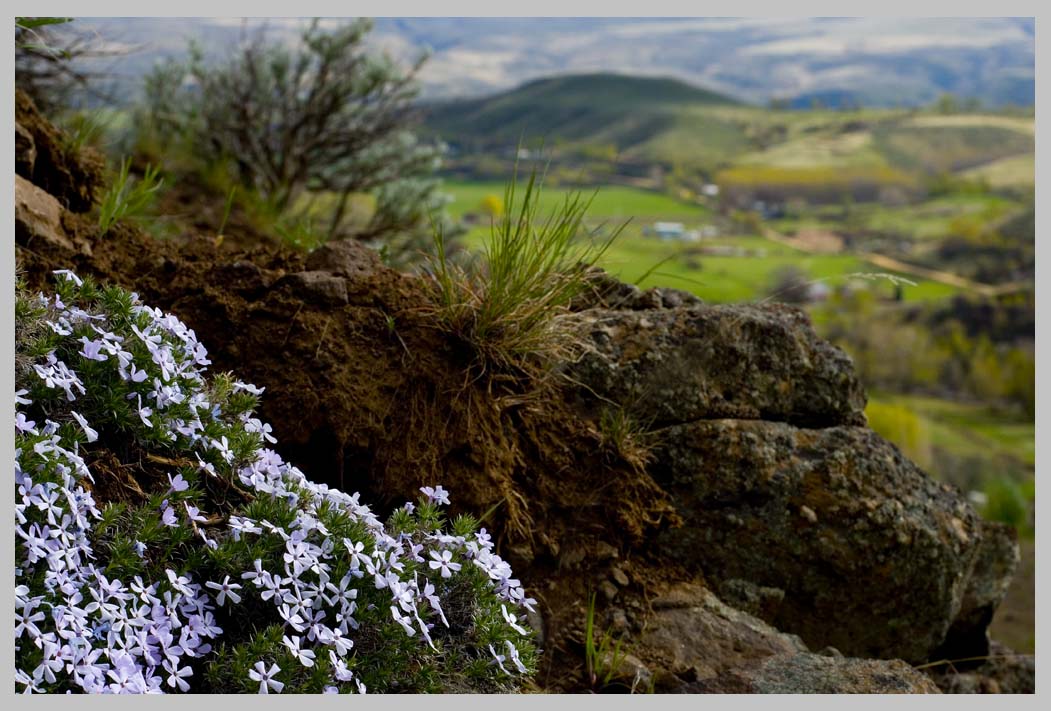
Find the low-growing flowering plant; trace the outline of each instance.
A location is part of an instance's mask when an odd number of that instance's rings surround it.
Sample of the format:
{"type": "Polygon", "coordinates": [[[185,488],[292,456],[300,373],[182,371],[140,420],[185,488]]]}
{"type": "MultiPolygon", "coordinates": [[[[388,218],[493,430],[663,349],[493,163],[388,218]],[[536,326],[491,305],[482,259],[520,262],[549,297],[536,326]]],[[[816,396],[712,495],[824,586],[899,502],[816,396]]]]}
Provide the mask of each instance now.
{"type": "Polygon", "coordinates": [[[534,606],[484,530],[468,515],[447,522],[440,508],[451,500],[442,486],[422,487],[420,499],[394,511],[384,522],[354,495],[312,482],[270,448],[273,430],[252,414],[263,390],[222,373],[207,378],[208,354],[191,329],[175,317],[142,304],[134,293],[93,283],[61,269],[54,295],[16,295],[15,491],[16,525],[15,681],[18,691],[120,693],[207,692],[275,693],[397,691],[514,691],[534,672],[537,652],[521,617],[534,606]]]}

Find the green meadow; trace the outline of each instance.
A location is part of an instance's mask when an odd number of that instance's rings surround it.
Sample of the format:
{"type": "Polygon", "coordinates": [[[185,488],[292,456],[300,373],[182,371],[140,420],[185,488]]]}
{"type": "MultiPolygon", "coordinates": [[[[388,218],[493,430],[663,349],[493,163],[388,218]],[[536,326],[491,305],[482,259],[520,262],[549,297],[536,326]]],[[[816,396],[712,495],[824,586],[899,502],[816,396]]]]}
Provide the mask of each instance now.
{"type": "MultiPolygon", "coordinates": [[[[544,185],[540,199],[540,213],[545,214],[557,207],[570,193],[577,192],[586,197],[594,196],[587,214],[591,220],[606,219],[623,221],[629,219],[664,219],[688,222],[703,219],[711,213],[704,206],[679,200],[666,194],[627,187],[612,186],[599,189],[555,187],[544,185]]],[[[504,200],[504,183],[497,181],[465,181],[445,180],[442,185],[442,192],[453,198],[446,208],[452,217],[459,218],[469,213],[483,214],[483,200],[493,197],[504,200]]]]}
{"type": "MultiPolygon", "coordinates": [[[[687,231],[710,223],[711,213],[706,207],[678,200],[663,194],[627,187],[606,187],[597,192],[588,213],[592,227],[616,227],[631,219],[598,264],[627,283],[637,283],[640,287],[665,286],[689,291],[712,303],[751,302],[765,300],[777,271],[790,265],[799,268],[811,279],[835,287],[851,281],[862,287],[890,291],[889,282],[867,279],[859,281],[851,275],[881,273],[859,256],[850,254],[811,254],[755,235],[737,234],[704,239],[696,242],[666,241],[642,234],[645,228],[659,221],[681,221],[687,231]],[[737,249],[738,255],[710,254],[723,249],[737,249]]],[[[500,182],[468,182],[446,181],[442,188],[454,198],[448,209],[456,218],[470,212],[481,214],[482,201],[488,196],[501,196],[503,188],[500,182]]],[[[944,298],[957,293],[956,287],[908,277],[917,284],[903,287],[906,301],[944,298]]],[[[541,200],[541,213],[551,209],[572,190],[567,188],[545,188],[541,200]]],[[[474,226],[464,238],[468,248],[481,248],[489,228],[483,224],[474,226]]]]}
{"type": "MultiPolygon", "coordinates": [[[[735,236],[705,240],[687,245],[627,234],[618,239],[605,254],[600,265],[626,282],[637,283],[640,287],[669,286],[689,291],[710,302],[720,303],[761,301],[766,298],[778,270],[791,266],[801,269],[812,280],[832,287],[861,280],[863,288],[889,288],[888,284],[854,275],[880,273],[859,256],[847,254],[811,254],[756,236],[735,236]],[[721,247],[743,249],[747,255],[731,256],[704,253],[721,247]]],[[[917,285],[903,287],[906,300],[944,298],[957,292],[956,288],[935,282],[913,280],[917,285]]]]}

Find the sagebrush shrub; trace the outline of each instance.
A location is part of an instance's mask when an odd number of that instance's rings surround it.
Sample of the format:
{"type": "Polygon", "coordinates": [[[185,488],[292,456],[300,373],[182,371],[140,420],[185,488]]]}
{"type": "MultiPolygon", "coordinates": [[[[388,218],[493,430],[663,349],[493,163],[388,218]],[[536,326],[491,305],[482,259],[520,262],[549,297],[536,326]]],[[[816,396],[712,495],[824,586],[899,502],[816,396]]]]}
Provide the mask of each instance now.
{"type": "Polygon", "coordinates": [[[223,374],[207,377],[207,350],[178,318],[141,304],[136,294],[114,287],[104,288],[62,269],[54,296],[16,294],[16,603],[15,607],[16,687],[27,692],[153,693],[169,691],[224,692],[514,691],[535,671],[536,650],[520,616],[533,605],[483,529],[468,515],[446,522],[441,507],[450,501],[442,486],[423,487],[421,500],[401,506],[384,523],[355,496],[312,482],[270,448],[271,428],[252,415],[262,390],[223,374]]]}

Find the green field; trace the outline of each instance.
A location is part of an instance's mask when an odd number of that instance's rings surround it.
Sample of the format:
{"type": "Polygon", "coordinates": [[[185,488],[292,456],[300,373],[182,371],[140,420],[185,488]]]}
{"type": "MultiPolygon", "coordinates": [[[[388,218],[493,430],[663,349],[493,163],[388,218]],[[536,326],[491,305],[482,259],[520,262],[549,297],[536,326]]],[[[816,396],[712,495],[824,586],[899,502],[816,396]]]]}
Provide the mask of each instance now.
{"type": "MultiPolygon", "coordinates": [[[[851,282],[863,288],[890,289],[887,285],[878,281],[852,279],[851,275],[879,272],[858,256],[846,254],[811,254],[756,236],[730,236],[687,245],[659,241],[653,238],[628,234],[614,242],[599,264],[625,282],[636,283],[641,287],[668,286],[689,291],[712,303],[753,302],[766,299],[776,272],[783,267],[793,266],[803,270],[814,282],[822,282],[833,288],[851,282]],[[705,254],[703,249],[730,247],[747,251],[745,256],[729,256],[705,254]]],[[[957,293],[955,288],[935,282],[925,281],[903,287],[906,301],[943,298],[957,293]]]]}
{"type": "Polygon", "coordinates": [[[1026,467],[1035,467],[1035,428],[1032,420],[1016,414],[1000,412],[983,405],[952,402],[937,398],[909,395],[870,394],[870,401],[903,405],[920,416],[930,428],[930,444],[980,457],[1007,457],[1026,467]]]}
{"type": "Polygon", "coordinates": [[[1035,181],[1035,153],[1027,153],[1022,155],[1006,157],[964,172],[965,177],[984,179],[994,188],[1031,188],[1035,181]]]}
{"type": "MultiPolygon", "coordinates": [[[[587,214],[591,219],[632,220],[666,219],[686,222],[704,220],[711,212],[704,206],[679,200],[662,193],[626,187],[602,187],[595,195],[587,214]]],[[[505,184],[498,181],[460,181],[446,180],[442,186],[442,192],[454,198],[447,208],[452,217],[458,219],[469,213],[481,214],[483,201],[488,195],[503,199],[505,184]]],[[[556,208],[571,192],[578,192],[589,198],[595,189],[577,189],[545,187],[541,191],[540,214],[546,214],[556,208]]]]}
{"type": "MultiPolygon", "coordinates": [[[[631,217],[631,221],[598,264],[623,280],[643,287],[666,286],[687,290],[713,303],[751,302],[765,300],[777,269],[792,265],[801,269],[813,280],[823,282],[834,288],[847,282],[852,274],[880,272],[860,257],[849,254],[811,254],[755,235],[730,235],[689,243],[662,240],[643,234],[643,228],[657,221],[681,221],[688,230],[710,222],[710,212],[702,206],[683,202],[661,194],[625,187],[612,187],[599,189],[588,215],[593,226],[607,219],[617,224],[631,217]],[[714,255],[704,252],[726,248],[744,251],[738,256],[714,255]]],[[[453,216],[460,217],[466,212],[477,211],[486,195],[502,195],[502,184],[498,182],[449,182],[444,183],[443,189],[455,198],[448,208],[453,216]]],[[[940,283],[909,278],[917,285],[904,287],[905,300],[944,298],[957,293],[957,289],[940,283]]],[[[568,192],[563,189],[553,189],[542,192],[541,214],[556,206],[568,192]]],[[[464,239],[469,248],[479,248],[488,234],[488,226],[474,226],[464,239]]],[[[864,288],[890,290],[886,282],[864,280],[856,283],[864,288]]]]}
{"type": "Polygon", "coordinates": [[[993,194],[977,195],[956,195],[930,200],[919,204],[892,208],[878,205],[868,205],[855,207],[858,213],[857,222],[866,229],[900,234],[919,239],[932,238],[943,238],[954,233],[954,223],[961,218],[969,218],[983,224],[993,222],[1001,218],[1018,205],[1013,201],[993,194]]]}
{"type": "Polygon", "coordinates": [[[835,167],[887,167],[887,160],[876,148],[870,131],[854,131],[843,133],[829,133],[804,136],[778,144],[766,150],[747,153],[736,162],[740,165],[756,165],[792,168],[835,167]]]}

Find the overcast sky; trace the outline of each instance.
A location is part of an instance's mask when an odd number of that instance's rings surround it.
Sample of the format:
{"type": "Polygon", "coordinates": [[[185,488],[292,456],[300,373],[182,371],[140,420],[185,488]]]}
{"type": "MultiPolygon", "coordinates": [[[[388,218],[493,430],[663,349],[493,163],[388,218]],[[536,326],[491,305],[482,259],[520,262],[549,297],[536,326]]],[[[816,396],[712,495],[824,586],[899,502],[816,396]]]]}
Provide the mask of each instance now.
{"type": "MultiPolygon", "coordinates": [[[[510,88],[526,80],[554,74],[599,70],[674,77],[750,101],[840,90],[863,91],[879,103],[928,101],[945,91],[980,97],[992,104],[1031,96],[1034,71],[1034,22],[1030,19],[1006,18],[644,18],[640,19],[566,18],[389,18],[378,20],[370,42],[398,57],[410,58],[426,48],[432,54],[421,75],[425,96],[436,97],[475,95],[510,88]]],[[[135,58],[121,63],[123,71],[138,75],[160,56],[182,53],[190,36],[198,38],[207,51],[220,55],[234,44],[245,23],[241,18],[139,18],[77,20],[108,40],[139,48],[135,58]]],[[[266,21],[273,35],[293,42],[300,20],[273,19],[266,21]]]]}

